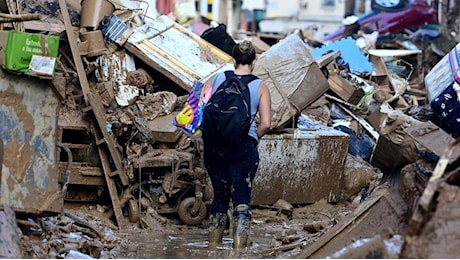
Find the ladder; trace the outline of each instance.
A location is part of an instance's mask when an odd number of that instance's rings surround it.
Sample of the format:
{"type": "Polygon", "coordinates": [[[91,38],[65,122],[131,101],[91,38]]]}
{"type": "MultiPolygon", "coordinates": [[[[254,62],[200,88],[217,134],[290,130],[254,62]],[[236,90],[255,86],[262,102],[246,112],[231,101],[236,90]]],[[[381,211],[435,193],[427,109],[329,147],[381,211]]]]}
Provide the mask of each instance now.
{"type": "Polygon", "coordinates": [[[105,178],[109,192],[114,213],[119,230],[123,229],[123,218],[122,209],[120,203],[119,192],[117,189],[117,175],[123,186],[127,186],[130,181],[123,166],[123,161],[121,153],[115,144],[116,140],[106,131],[106,122],[105,111],[99,95],[91,92],[82,59],[77,44],[77,40],[73,31],[70,18],[65,0],[59,0],[60,9],[63,17],[66,30],[66,33],[76,67],[79,80],[86,104],[89,105],[86,112],[92,112],[91,121],[91,129],[96,141],[99,155],[101,160],[105,178]]]}

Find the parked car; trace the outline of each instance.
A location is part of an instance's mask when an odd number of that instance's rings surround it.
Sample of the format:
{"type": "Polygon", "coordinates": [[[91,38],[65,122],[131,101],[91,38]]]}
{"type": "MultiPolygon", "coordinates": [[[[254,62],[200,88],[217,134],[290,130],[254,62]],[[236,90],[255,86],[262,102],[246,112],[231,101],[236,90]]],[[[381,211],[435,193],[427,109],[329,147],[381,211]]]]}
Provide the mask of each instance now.
{"type": "MultiPolygon", "coordinates": [[[[361,28],[365,27],[373,31],[378,31],[380,35],[390,33],[396,33],[406,29],[411,29],[419,27],[426,24],[437,24],[438,22],[436,9],[435,9],[428,4],[426,0],[372,0],[374,10],[370,13],[360,17],[357,22],[359,23],[361,28]]],[[[330,33],[323,38],[321,42],[330,42],[342,38],[346,26],[343,26],[335,31],[330,33]]]]}

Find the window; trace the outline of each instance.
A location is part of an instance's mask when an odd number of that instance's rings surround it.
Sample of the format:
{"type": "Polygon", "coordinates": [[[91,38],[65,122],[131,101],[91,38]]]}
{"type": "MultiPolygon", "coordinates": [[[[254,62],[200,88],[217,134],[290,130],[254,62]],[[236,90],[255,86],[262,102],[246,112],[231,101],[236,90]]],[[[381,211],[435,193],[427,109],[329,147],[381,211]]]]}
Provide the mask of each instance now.
{"type": "Polygon", "coordinates": [[[335,0],[322,0],[322,7],[335,7],[335,0]]]}

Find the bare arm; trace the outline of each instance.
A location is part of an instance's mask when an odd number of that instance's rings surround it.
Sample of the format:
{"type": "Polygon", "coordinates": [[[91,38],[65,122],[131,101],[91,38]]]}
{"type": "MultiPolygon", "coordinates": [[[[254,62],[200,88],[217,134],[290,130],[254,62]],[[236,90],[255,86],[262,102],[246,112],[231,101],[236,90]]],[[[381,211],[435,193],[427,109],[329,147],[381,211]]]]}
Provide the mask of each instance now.
{"type": "Polygon", "coordinates": [[[269,90],[267,86],[263,83],[262,82],[259,88],[259,111],[260,121],[257,130],[257,134],[259,138],[263,137],[271,128],[271,98],[269,90]]]}
{"type": "Polygon", "coordinates": [[[204,84],[211,85],[212,81],[216,76],[217,75],[213,75],[213,76],[208,78],[204,84]]]}

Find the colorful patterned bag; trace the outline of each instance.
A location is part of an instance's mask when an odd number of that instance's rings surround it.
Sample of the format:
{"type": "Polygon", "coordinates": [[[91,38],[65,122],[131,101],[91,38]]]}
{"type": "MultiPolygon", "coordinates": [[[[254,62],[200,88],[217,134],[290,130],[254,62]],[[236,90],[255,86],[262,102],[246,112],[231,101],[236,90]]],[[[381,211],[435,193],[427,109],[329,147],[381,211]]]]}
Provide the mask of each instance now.
{"type": "Polygon", "coordinates": [[[173,123],[175,126],[180,128],[184,130],[188,133],[201,137],[201,132],[200,127],[202,122],[203,116],[203,110],[212,93],[212,85],[207,85],[197,80],[194,82],[189,94],[186,102],[180,113],[174,118],[173,123]]]}

